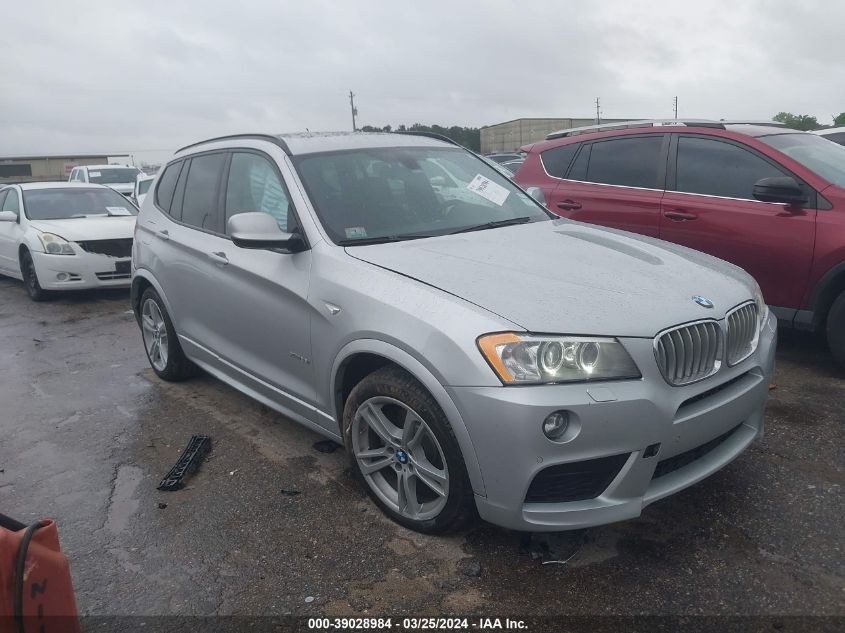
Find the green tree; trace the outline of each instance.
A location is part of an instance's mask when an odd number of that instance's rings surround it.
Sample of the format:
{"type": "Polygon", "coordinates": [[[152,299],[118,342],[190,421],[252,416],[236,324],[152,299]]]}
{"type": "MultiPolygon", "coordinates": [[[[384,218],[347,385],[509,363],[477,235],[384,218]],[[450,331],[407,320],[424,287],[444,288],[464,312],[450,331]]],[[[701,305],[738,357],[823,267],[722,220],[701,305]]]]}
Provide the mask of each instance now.
{"type": "Polygon", "coordinates": [[[787,112],[781,112],[773,117],[773,120],[783,123],[790,128],[804,131],[816,129],[820,127],[816,117],[814,116],[804,114],[798,115],[787,112]]]}
{"type": "Polygon", "coordinates": [[[845,112],[840,113],[840,114],[833,117],[833,125],[836,126],[845,126],[845,112]]]}

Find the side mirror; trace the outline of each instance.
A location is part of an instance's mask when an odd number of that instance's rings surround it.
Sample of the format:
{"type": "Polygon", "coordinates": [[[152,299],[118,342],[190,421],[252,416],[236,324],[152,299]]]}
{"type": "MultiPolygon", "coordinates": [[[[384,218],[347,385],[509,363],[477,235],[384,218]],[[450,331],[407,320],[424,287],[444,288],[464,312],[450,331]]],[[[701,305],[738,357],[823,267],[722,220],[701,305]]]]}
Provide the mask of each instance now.
{"type": "Polygon", "coordinates": [[[808,202],[809,197],[799,183],[793,178],[789,176],[783,176],[779,177],[774,177],[764,178],[758,181],[754,184],[752,193],[755,199],[765,202],[780,203],[795,206],[802,205],[808,202]]]}
{"type": "Polygon", "coordinates": [[[543,191],[540,187],[533,186],[526,189],[526,193],[536,201],[545,207],[547,206],[545,197],[543,191]]]}
{"type": "Polygon", "coordinates": [[[247,212],[234,215],[228,219],[227,232],[235,245],[242,248],[255,249],[280,249],[292,252],[298,252],[305,249],[305,244],[301,236],[297,233],[286,233],[281,231],[275,218],[268,213],[260,212],[247,212]]]}
{"type": "Polygon", "coordinates": [[[0,211],[0,222],[18,222],[18,215],[11,211],[0,211]]]}

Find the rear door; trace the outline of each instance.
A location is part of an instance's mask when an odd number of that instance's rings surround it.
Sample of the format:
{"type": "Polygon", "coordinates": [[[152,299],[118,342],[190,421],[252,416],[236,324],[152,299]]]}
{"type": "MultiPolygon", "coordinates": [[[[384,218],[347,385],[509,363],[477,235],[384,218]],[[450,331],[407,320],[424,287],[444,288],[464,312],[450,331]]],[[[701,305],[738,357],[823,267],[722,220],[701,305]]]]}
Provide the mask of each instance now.
{"type": "MultiPolygon", "coordinates": [[[[583,143],[548,201],[549,210],[575,220],[597,224],[657,237],[659,233],[661,200],[664,192],[666,156],[668,150],[669,134],[651,134],[633,135],[583,143]]],[[[548,175],[555,176],[549,169],[562,173],[558,166],[566,162],[566,156],[545,156],[556,150],[562,150],[572,145],[565,145],[546,152],[541,156],[548,175]]]]}
{"type": "Polygon", "coordinates": [[[733,140],[705,136],[677,134],[671,144],[667,191],[663,199],[660,235],[662,239],[687,246],[721,258],[740,266],[753,275],[762,288],[767,303],[776,307],[799,308],[811,265],[815,235],[815,192],[798,177],[751,148],[733,140]],[[760,202],[753,198],[752,188],[760,178],[792,175],[805,186],[811,199],[805,208],[798,209],[779,204],[760,202]]]}

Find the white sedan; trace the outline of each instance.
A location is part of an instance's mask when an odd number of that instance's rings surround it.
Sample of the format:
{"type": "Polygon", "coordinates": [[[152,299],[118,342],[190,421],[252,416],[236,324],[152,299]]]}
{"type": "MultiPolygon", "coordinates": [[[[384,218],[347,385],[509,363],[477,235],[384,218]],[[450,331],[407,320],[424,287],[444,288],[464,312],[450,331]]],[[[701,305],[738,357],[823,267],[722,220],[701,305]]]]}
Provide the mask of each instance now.
{"type": "Polygon", "coordinates": [[[94,184],[64,183],[27,183],[0,188],[0,274],[23,280],[30,297],[37,302],[49,298],[51,291],[111,287],[128,287],[131,282],[131,254],[137,209],[128,199],[108,187],[94,184]]]}

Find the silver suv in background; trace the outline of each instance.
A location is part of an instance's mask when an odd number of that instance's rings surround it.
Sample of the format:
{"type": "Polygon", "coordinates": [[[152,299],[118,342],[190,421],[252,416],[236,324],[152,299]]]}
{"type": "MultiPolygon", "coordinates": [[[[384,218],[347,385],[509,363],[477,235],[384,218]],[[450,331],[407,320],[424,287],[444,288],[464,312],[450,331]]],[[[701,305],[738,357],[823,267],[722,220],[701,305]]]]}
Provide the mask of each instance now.
{"type": "Polygon", "coordinates": [[[409,528],[432,533],[455,529],[474,515],[512,529],[538,531],[587,527],[639,516],[644,506],[695,483],[731,462],[760,434],[775,350],[775,323],[753,279],[738,267],[689,249],[645,237],[554,218],[522,190],[470,151],[429,137],[393,134],[309,134],[280,136],[246,135],[214,139],[181,149],[161,172],[139,213],[133,253],[132,302],[151,366],[164,380],[184,380],[200,368],[315,431],[344,444],[362,484],[387,515],[409,528]],[[443,170],[466,194],[443,196],[443,170]]]}

